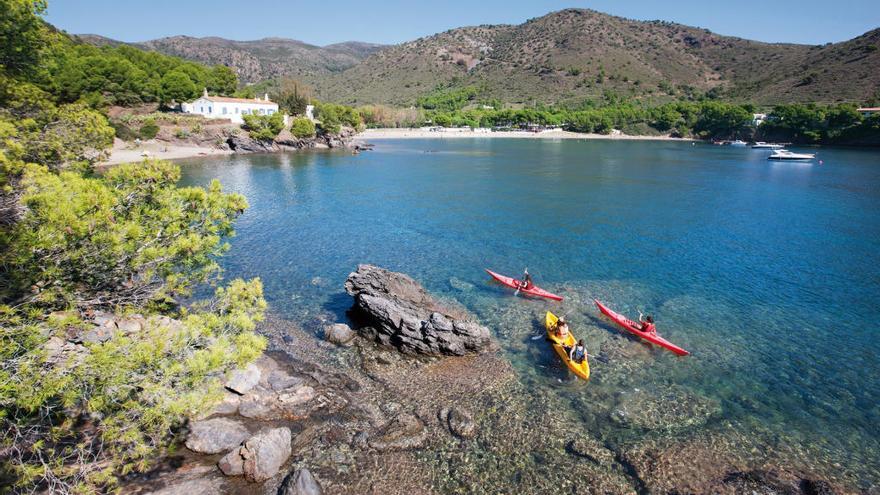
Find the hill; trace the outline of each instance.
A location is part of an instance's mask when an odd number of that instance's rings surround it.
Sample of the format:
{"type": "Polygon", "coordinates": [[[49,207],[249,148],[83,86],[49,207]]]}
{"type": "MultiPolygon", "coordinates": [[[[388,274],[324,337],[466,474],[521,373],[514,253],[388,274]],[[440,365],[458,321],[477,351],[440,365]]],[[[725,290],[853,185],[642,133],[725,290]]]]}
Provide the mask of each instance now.
{"type": "MultiPolygon", "coordinates": [[[[205,63],[235,67],[241,82],[252,83],[288,75],[312,84],[319,98],[348,104],[379,103],[410,105],[420,96],[450,88],[477,87],[481,99],[496,98],[509,103],[573,103],[615,95],[622,97],[659,101],[711,91],[724,100],[765,104],[800,102],[859,102],[880,96],[880,28],[846,42],[816,46],[759,42],[716,34],[704,29],[663,21],[636,21],[585,9],[565,9],[516,25],[486,25],[460,28],[392,46],[353,42],[320,47],[289,39],[271,38],[254,41],[233,41],[220,38],[171,37],[140,43],[136,46],[205,63]]],[[[113,44],[118,42],[95,36],[82,37],[93,44],[113,44]]]]}
{"type": "Polygon", "coordinates": [[[523,103],[535,101],[551,103],[600,97],[610,91],[621,96],[656,99],[696,91],[715,91],[725,99],[763,103],[807,101],[827,102],[864,100],[874,96],[880,86],[880,71],[874,70],[880,61],[880,29],[847,42],[820,46],[764,43],[714,34],[708,30],[662,21],[635,21],[582,9],[566,9],[516,25],[489,25],[455,29],[381,50],[347,70],[324,79],[316,88],[322,97],[346,103],[411,103],[418,97],[439,87],[479,86],[483,97],[523,103]]]}
{"type": "MultiPolygon", "coordinates": [[[[195,61],[209,65],[226,65],[234,68],[241,82],[253,83],[282,76],[292,76],[311,81],[316,78],[352,67],[371,54],[380,49],[383,45],[358,42],[347,42],[323,46],[312,45],[296,40],[281,38],[268,38],[250,41],[237,41],[214,37],[199,38],[184,36],[174,36],[138,43],[130,43],[134,46],[195,61]]],[[[98,45],[118,45],[122,42],[96,35],[78,35],[81,40],[98,45]]]]}

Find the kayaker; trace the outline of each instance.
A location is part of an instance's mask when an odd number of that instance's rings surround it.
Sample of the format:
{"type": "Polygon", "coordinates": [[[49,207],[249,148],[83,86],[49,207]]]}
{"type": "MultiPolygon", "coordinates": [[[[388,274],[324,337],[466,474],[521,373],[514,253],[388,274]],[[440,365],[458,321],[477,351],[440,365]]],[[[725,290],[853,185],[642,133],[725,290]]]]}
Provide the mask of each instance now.
{"type": "Polygon", "coordinates": [[[519,289],[522,290],[530,289],[533,285],[532,279],[527,269],[527,267],[524,271],[524,272],[521,284],[519,289]]]}
{"type": "Polygon", "coordinates": [[[639,320],[641,324],[641,331],[649,333],[655,333],[655,326],[653,318],[651,315],[648,315],[643,318],[641,311],[639,314],[639,320]]]}
{"type": "Polygon", "coordinates": [[[582,363],[586,357],[587,353],[584,343],[583,339],[580,339],[577,344],[570,349],[569,354],[569,359],[576,363],[582,363]]]}
{"type": "Polygon", "coordinates": [[[556,335],[561,341],[565,341],[568,337],[569,333],[569,327],[567,323],[564,318],[565,317],[560,317],[557,322],[556,327],[556,335]]]}

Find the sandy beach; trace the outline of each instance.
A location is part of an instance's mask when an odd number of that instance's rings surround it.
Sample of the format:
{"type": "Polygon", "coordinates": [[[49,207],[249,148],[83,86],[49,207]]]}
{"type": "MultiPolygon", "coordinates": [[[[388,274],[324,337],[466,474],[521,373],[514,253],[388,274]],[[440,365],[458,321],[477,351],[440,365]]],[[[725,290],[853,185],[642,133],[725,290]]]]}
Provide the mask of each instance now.
{"type": "Polygon", "coordinates": [[[228,155],[233,151],[208,147],[196,146],[186,146],[152,140],[142,142],[138,144],[130,143],[115,139],[108,159],[100,163],[100,165],[114,165],[124,163],[139,162],[147,158],[168,159],[176,159],[216,155],[228,155]]]}
{"type": "Polygon", "coordinates": [[[382,128],[378,129],[368,129],[354,137],[359,140],[380,139],[414,139],[501,138],[546,139],[593,139],[616,140],[645,140],[668,141],[692,141],[692,139],[682,138],[675,138],[667,136],[631,136],[620,133],[606,135],[602,134],[580,133],[558,130],[552,130],[540,132],[516,131],[481,132],[452,130],[434,131],[412,128],[382,128]]]}

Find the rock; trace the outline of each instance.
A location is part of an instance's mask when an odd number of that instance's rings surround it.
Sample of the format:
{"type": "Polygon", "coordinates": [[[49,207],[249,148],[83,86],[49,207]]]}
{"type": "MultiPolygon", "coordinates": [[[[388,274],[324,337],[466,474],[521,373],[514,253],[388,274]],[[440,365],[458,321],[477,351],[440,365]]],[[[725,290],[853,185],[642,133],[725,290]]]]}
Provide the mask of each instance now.
{"type": "Polygon", "coordinates": [[[277,400],[277,396],[273,393],[261,388],[257,388],[253,392],[242,397],[239,406],[238,411],[240,415],[248,418],[264,420],[272,420],[277,418],[278,414],[276,410],[277,400]]]}
{"type": "Polygon", "coordinates": [[[274,476],[291,455],[291,431],[286,426],[263,431],[247,440],[240,450],[240,454],[243,459],[243,471],[247,480],[255,482],[262,482],[274,476]]]}
{"type": "Polygon", "coordinates": [[[241,454],[241,447],[238,447],[226,454],[218,463],[219,468],[226,476],[239,476],[244,474],[244,459],[241,454]]]}
{"type": "Polygon", "coordinates": [[[324,338],[328,341],[335,344],[345,346],[349,346],[353,344],[353,341],[356,335],[348,325],[340,323],[335,324],[324,326],[324,338]]]}
{"type": "Polygon", "coordinates": [[[390,271],[371,265],[359,265],[357,271],[350,274],[345,284],[346,291],[354,298],[353,314],[365,323],[358,330],[363,336],[385,345],[393,346],[404,353],[432,355],[461,355],[485,351],[491,347],[490,331],[486,327],[467,320],[465,315],[441,306],[421,285],[407,275],[390,271]]]}
{"type": "Polygon", "coordinates": [[[241,395],[243,395],[249,391],[259,383],[261,375],[259,368],[254,364],[250,364],[244,369],[240,369],[234,370],[226,384],[226,388],[241,395]]]}
{"type": "Polygon", "coordinates": [[[594,438],[581,435],[574,439],[569,441],[566,446],[566,450],[573,455],[587,459],[597,464],[604,466],[611,466],[614,461],[614,454],[600,442],[594,438]]]}
{"type": "Polygon", "coordinates": [[[629,428],[641,428],[647,430],[668,430],[690,428],[694,428],[706,423],[710,417],[720,412],[720,404],[715,400],[692,393],[683,387],[673,386],[659,393],[652,393],[646,390],[638,390],[620,394],[617,404],[610,413],[610,420],[629,428]]]}
{"type": "Polygon", "coordinates": [[[116,331],[117,330],[115,322],[110,322],[112,323],[105,326],[97,326],[85,332],[78,337],[78,342],[96,344],[105,342],[111,339],[116,331]]]}
{"type": "Polygon", "coordinates": [[[366,431],[360,431],[355,434],[353,441],[353,446],[356,448],[363,449],[368,447],[369,435],[366,431]]]}
{"type": "Polygon", "coordinates": [[[270,372],[267,378],[267,383],[274,391],[279,392],[301,384],[303,383],[303,378],[289,375],[289,374],[281,370],[275,370],[270,372]]]}
{"type": "Polygon", "coordinates": [[[238,446],[250,435],[247,429],[239,422],[226,418],[217,418],[190,423],[190,432],[186,441],[186,447],[193,451],[208,454],[214,454],[227,451],[238,446]]]}
{"type": "Polygon", "coordinates": [[[379,451],[396,450],[403,450],[421,447],[425,442],[427,438],[427,433],[423,423],[413,415],[404,413],[399,415],[386,426],[381,437],[369,441],[369,446],[379,451]]]}
{"type": "Polygon", "coordinates": [[[308,469],[302,468],[290,474],[284,481],[278,493],[280,495],[321,495],[322,491],[319,483],[317,482],[308,469]]]}
{"type": "Polygon", "coordinates": [[[241,396],[228,391],[224,393],[224,398],[215,408],[212,414],[232,414],[238,411],[241,399],[241,396]]]}
{"type": "Polygon", "coordinates": [[[233,151],[237,153],[251,153],[270,152],[277,151],[278,148],[273,141],[263,141],[252,139],[249,135],[242,133],[236,133],[227,137],[226,142],[227,146],[233,151]]]}
{"type": "Polygon", "coordinates": [[[207,494],[214,494],[225,493],[223,486],[223,480],[218,477],[207,477],[205,478],[190,479],[172,484],[155,491],[148,492],[149,495],[184,495],[207,494]]]}
{"type": "Polygon", "coordinates": [[[134,317],[127,319],[121,320],[117,322],[117,326],[122,333],[126,335],[136,334],[143,330],[143,322],[142,318],[138,317],[134,317]]]}
{"type": "Polygon", "coordinates": [[[313,387],[305,385],[292,388],[284,392],[278,394],[278,400],[283,408],[287,409],[293,406],[303,404],[314,398],[316,394],[313,387]]]}
{"type": "Polygon", "coordinates": [[[475,437],[477,432],[477,427],[470,414],[466,411],[456,406],[451,408],[445,408],[441,409],[438,416],[442,423],[447,426],[450,432],[460,438],[467,439],[475,437]]]}

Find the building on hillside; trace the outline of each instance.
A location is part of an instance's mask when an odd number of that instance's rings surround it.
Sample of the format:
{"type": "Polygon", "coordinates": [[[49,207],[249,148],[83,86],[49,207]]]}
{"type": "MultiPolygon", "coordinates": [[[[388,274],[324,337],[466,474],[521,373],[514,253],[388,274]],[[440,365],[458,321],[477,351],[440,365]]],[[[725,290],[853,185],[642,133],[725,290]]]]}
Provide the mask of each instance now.
{"type": "Polygon", "coordinates": [[[752,126],[757,127],[765,121],[767,120],[767,114],[761,113],[754,113],[753,115],[752,126]]]}
{"type": "Polygon", "coordinates": [[[258,98],[250,99],[209,96],[206,89],[201,97],[190,103],[182,103],[181,110],[185,113],[198,114],[210,119],[228,119],[236,123],[243,123],[243,114],[271,115],[279,111],[278,104],[270,101],[267,93],[263,99],[258,98]]]}
{"type": "Polygon", "coordinates": [[[867,108],[858,108],[857,111],[862,114],[863,117],[870,117],[874,115],[880,114],[880,107],[869,107],[867,108]]]}

